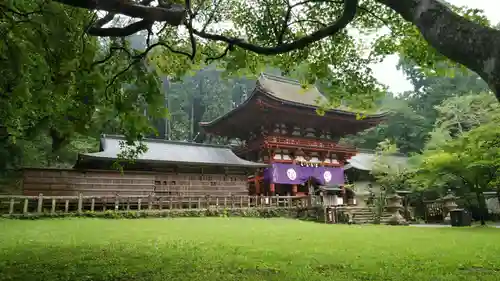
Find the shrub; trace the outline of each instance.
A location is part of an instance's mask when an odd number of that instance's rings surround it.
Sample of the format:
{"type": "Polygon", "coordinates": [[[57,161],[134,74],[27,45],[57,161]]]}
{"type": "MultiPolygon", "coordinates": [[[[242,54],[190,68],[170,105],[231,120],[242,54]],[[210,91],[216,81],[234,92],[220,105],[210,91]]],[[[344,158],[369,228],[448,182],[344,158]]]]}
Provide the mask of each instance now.
{"type": "Polygon", "coordinates": [[[269,208],[257,208],[217,209],[213,208],[203,209],[182,209],[166,210],[122,211],[109,210],[102,212],[94,212],[88,211],[80,213],[50,213],[34,214],[34,213],[18,215],[6,215],[5,218],[20,219],[41,219],[52,218],[75,217],[88,217],[95,218],[118,219],[158,218],[194,217],[243,217],[266,218],[283,217],[296,218],[306,220],[313,220],[322,221],[321,213],[322,209],[317,207],[307,208],[295,208],[271,207],[269,208]]]}

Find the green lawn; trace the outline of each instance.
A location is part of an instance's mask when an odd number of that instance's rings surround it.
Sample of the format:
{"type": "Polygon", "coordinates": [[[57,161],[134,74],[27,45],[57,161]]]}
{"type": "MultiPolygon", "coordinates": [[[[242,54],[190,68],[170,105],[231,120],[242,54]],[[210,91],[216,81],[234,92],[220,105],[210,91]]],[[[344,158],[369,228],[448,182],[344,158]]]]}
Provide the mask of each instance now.
{"type": "Polygon", "coordinates": [[[500,229],[482,228],[478,227],[466,229],[369,226],[328,225],[284,219],[198,218],[122,220],[86,219],[79,218],[30,221],[0,220],[0,280],[33,281],[37,280],[52,281],[64,280],[121,281],[153,280],[190,281],[229,280],[233,281],[254,280],[312,281],[317,280],[500,280],[500,229]]]}

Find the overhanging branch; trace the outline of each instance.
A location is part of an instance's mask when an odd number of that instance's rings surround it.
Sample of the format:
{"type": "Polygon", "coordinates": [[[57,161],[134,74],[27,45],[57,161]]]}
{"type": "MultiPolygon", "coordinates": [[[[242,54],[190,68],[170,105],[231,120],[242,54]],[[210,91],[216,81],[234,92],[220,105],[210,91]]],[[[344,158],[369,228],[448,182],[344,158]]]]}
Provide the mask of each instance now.
{"type": "Polygon", "coordinates": [[[186,13],[184,6],[177,4],[172,4],[168,7],[154,6],[147,6],[154,1],[150,0],[146,0],[142,2],[138,2],[123,0],[107,0],[103,1],[91,0],[54,0],[56,1],[70,6],[84,8],[90,10],[99,10],[106,11],[110,13],[120,14],[135,18],[138,18],[155,22],[167,22],[173,26],[178,26],[183,23],[186,13]]]}
{"type": "Polygon", "coordinates": [[[147,30],[151,28],[154,22],[147,20],[142,20],[131,24],[124,27],[113,27],[107,28],[95,27],[93,26],[88,29],[88,33],[93,36],[108,37],[124,37],[132,35],[142,30],[147,30]]]}
{"type": "Polygon", "coordinates": [[[342,14],[339,19],[333,23],[310,34],[294,41],[287,43],[279,44],[273,47],[268,47],[256,45],[248,42],[243,39],[227,37],[222,35],[209,33],[193,29],[193,33],[198,36],[210,40],[224,42],[230,45],[239,47],[258,54],[267,55],[275,55],[285,53],[304,48],[313,43],[335,34],[346,27],[354,18],[356,14],[357,6],[359,0],[344,0],[344,9],[342,14]]]}

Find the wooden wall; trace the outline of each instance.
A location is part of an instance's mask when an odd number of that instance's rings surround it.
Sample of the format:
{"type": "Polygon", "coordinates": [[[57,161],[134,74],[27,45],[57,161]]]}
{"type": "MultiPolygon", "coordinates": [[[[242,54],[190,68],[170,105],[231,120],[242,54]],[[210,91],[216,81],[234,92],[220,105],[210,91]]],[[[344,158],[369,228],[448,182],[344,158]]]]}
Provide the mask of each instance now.
{"type": "Polygon", "coordinates": [[[45,169],[25,169],[23,175],[23,194],[31,196],[42,194],[49,196],[75,196],[81,193],[85,196],[102,196],[119,194],[124,196],[139,195],[148,195],[153,193],[157,195],[186,196],[193,196],[216,195],[220,196],[235,195],[248,195],[246,175],[182,174],[126,171],[122,174],[116,171],[94,170],[81,171],[75,170],[45,169]]]}

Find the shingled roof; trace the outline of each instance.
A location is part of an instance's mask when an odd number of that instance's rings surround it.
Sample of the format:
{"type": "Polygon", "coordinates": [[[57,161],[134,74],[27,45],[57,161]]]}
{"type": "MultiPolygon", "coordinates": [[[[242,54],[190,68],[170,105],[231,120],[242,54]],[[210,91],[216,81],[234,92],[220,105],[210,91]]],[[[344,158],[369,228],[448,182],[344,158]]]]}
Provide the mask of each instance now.
{"type": "MultiPolygon", "coordinates": [[[[142,142],[148,147],[148,151],[138,156],[135,162],[179,164],[185,164],[209,166],[242,167],[254,168],[267,167],[267,164],[258,163],[245,160],[240,158],[232,152],[229,146],[223,146],[185,142],[151,139],[147,139],[142,142]]],[[[101,151],[94,153],[85,153],[79,155],[80,160],[90,159],[111,160],[116,160],[121,150],[120,142],[126,139],[121,136],[102,135],[101,140],[101,151]]]]}

